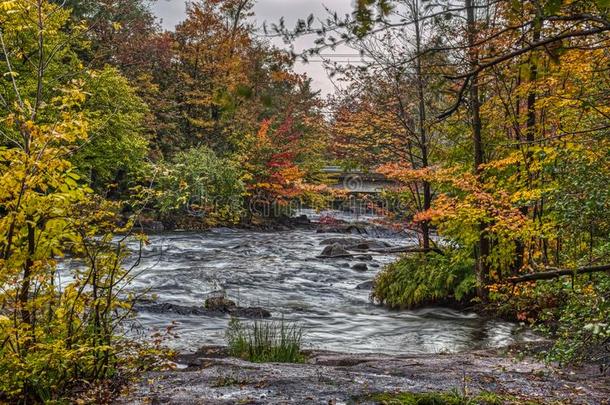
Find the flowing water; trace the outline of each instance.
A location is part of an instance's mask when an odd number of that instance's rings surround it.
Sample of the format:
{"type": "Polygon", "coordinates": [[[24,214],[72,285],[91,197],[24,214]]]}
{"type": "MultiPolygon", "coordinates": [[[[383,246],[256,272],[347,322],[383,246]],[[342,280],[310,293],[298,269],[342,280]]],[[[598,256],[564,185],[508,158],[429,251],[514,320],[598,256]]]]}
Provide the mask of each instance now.
{"type": "MultiPolygon", "coordinates": [[[[221,290],[241,306],[259,306],[270,310],[276,319],[283,318],[300,322],[305,330],[304,342],[311,348],[350,352],[379,352],[391,354],[431,353],[500,346],[535,338],[531,333],[520,331],[516,324],[481,318],[473,313],[466,313],[444,308],[430,308],[408,311],[390,311],[369,302],[369,291],[356,289],[357,285],[373,278],[381,265],[395,260],[395,256],[375,256],[367,271],[359,272],[348,267],[355,261],[316,258],[323,248],[319,243],[325,238],[351,235],[321,234],[311,230],[294,230],[268,233],[243,230],[218,229],[202,233],[170,233],[151,236],[133,288],[139,291],[147,289],[157,297],[157,302],[191,306],[202,306],[208,294],[221,290]]],[[[146,334],[174,324],[177,336],[168,343],[179,350],[193,350],[204,344],[224,344],[224,332],[228,323],[228,317],[157,313],[144,307],[138,313],[137,322],[146,334]]],[[[396,246],[413,242],[403,238],[382,239],[396,246]]]]}

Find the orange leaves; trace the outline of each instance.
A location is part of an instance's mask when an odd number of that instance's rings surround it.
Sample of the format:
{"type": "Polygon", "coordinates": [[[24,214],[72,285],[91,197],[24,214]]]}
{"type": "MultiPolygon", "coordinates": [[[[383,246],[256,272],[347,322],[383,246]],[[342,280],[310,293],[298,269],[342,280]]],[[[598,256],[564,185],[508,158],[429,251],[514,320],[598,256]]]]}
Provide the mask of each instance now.
{"type": "Polygon", "coordinates": [[[482,164],[480,167],[485,170],[490,169],[501,169],[512,166],[516,164],[522,163],[523,159],[523,153],[517,151],[510,154],[506,157],[501,159],[493,160],[487,163],[482,164]]]}
{"type": "Polygon", "coordinates": [[[257,136],[259,142],[266,142],[268,138],[269,127],[271,123],[271,121],[267,119],[268,120],[263,120],[263,121],[260,126],[257,136]]]}
{"type": "Polygon", "coordinates": [[[412,169],[409,164],[401,163],[390,163],[380,166],[376,171],[376,172],[384,175],[390,179],[396,180],[405,183],[428,181],[433,180],[434,169],[430,167],[419,169],[412,169]]]}
{"type": "Polygon", "coordinates": [[[274,125],[271,119],[264,120],[261,124],[256,138],[257,142],[247,152],[245,165],[252,176],[248,179],[250,183],[249,188],[250,195],[256,195],[272,201],[281,201],[298,196],[303,192],[302,186],[305,173],[297,164],[296,159],[301,147],[300,142],[302,134],[294,128],[293,118],[289,115],[278,125],[274,125]]]}

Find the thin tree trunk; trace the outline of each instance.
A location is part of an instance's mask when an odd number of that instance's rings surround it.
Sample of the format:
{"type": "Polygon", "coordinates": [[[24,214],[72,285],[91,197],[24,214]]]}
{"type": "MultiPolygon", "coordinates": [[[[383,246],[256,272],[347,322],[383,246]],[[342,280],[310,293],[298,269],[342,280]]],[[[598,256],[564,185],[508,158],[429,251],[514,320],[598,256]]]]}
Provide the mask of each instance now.
{"type": "MultiPolygon", "coordinates": [[[[470,89],[470,104],[471,120],[474,149],[474,169],[476,174],[481,174],[481,167],[484,162],[484,156],[482,138],[482,130],[480,114],[480,101],[478,75],[476,74],[472,77],[470,89]]],[[[488,295],[487,286],[489,282],[489,267],[487,261],[490,251],[490,244],[487,234],[487,228],[486,224],[481,222],[479,225],[479,238],[476,268],[477,290],[477,295],[481,300],[486,300],[488,295]]],[[[468,43],[468,47],[470,59],[470,70],[475,71],[478,66],[478,57],[476,49],[476,28],[475,11],[473,0],[465,0],[465,5],[467,13],[468,43]]]]}
{"type": "MultiPolygon", "coordinates": [[[[423,169],[427,168],[429,164],[428,139],[425,126],[426,120],[426,108],[424,94],[424,81],[421,64],[421,24],[419,12],[419,2],[416,0],[413,3],[413,11],[415,20],[416,60],[416,76],[418,96],[419,134],[419,140],[421,152],[422,164],[423,169]]],[[[423,183],[423,211],[429,210],[431,206],[431,187],[429,182],[424,180],[423,183]]],[[[429,221],[421,221],[422,241],[422,245],[423,249],[430,249],[430,242],[429,221]]]]}
{"type": "MultiPolygon", "coordinates": [[[[530,67],[528,80],[530,85],[527,97],[527,101],[526,138],[526,147],[528,150],[535,140],[536,126],[536,95],[534,83],[537,79],[538,74],[537,63],[530,57],[530,67]]],[[[512,267],[512,274],[515,275],[524,264],[525,252],[525,241],[517,239],[516,244],[515,261],[512,267]]],[[[526,186],[530,189],[532,180],[530,170],[532,155],[531,151],[527,150],[525,156],[525,163],[524,167],[527,178],[526,186]]],[[[540,28],[536,21],[533,33],[533,41],[536,42],[540,40],[540,28]]],[[[519,209],[523,216],[529,217],[529,209],[526,205],[519,209]]]]}
{"type": "Polygon", "coordinates": [[[533,273],[517,277],[508,278],[506,281],[513,284],[541,280],[548,280],[564,276],[572,276],[582,274],[590,274],[598,272],[610,272],[610,265],[599,265],[601,266],[584,267],[573,270],[565,269],[556,269],[543,272],[533,273]]]}

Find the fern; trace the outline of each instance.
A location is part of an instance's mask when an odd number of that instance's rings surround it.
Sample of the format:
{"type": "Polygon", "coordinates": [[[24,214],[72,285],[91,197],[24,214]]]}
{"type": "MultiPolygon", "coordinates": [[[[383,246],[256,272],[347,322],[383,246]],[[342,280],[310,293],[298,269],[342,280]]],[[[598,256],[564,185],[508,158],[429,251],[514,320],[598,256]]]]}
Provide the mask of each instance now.
{"type": "Polygon", "coordinates": [[[447,301],[464,302],[473,295],[475,287],[474,260],[460,250],[453,250],[444,255],[434,253],[405,256],[396,262],[385,267],[377,276],[371,298],[377,302],[392,308],[410,308],[447,301]]]}

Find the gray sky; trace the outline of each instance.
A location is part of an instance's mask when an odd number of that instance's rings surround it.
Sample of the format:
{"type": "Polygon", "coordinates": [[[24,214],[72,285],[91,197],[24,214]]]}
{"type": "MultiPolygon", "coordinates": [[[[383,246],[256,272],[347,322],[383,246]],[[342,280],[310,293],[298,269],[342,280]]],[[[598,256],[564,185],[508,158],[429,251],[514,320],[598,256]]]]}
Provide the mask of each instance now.
{"type": "MultiPolygon", "coordinates": [[[[353,0],[258,0],[255,7],[255,17],[259,26],[265,21],[269,23],[278,22],[281,17],[285,18],[287,27],[293,27],[298,18],[305,18],[312,13],[317,17],[324,19],[327,17],[325,6],[341,15],[351,12],[353,0]]],[[[175,25],[183,19],[185,14],[185,0],[157,0],[153,5],[153,10],[163,21],[163,27],[169,30],[173,29],[175,25]]],[[[314,87],[321,90],[324,94],[332,93],[334,88],[322,64],[318,62],[312,62],[307,64],[298,63],[294,70],[300,73],[307,73],[313,80],[314,87]]],[[[296,50],[311,47],[315,37],[300,38],[295,45],[296,50]]],[[[338,48],[336,53],[355,53],[352,51],[338,48]]],[[[284,46],[281,40],[276,39],[272,42],[279,46],[284,46]]],[[[353,58],[355,62],[359,58],[353,58]]]]}

